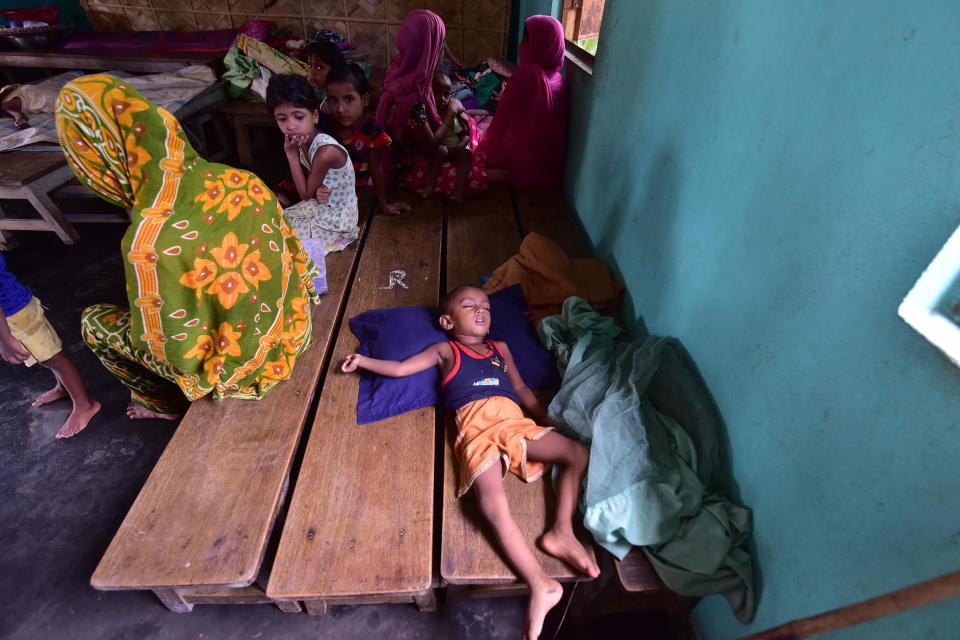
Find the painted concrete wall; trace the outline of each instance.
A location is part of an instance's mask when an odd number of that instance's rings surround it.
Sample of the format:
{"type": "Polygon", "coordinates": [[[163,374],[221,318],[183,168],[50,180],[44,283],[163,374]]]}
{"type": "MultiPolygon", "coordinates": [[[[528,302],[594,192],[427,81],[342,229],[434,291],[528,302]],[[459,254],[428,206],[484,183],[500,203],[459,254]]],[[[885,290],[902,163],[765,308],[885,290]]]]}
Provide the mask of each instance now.
{"type": "MultiPolygon", "coordinates": [[[[608,1],[593,77],[569,69],[574,102],[566,189],[599,255],[615,266],[630,289],[625,317],[644,319],[651,332],[679,336],[696,359],[726,418],[742,497],[755,511],[755,533],[764,586],[757,618],[748,628],[736,622],[719,596],[703,601],[693,614],[702,639],[730,638],[858,601],[960,568],[960,495],[957,472],[960,449],[960,371],[896,317],[896,306],[960,220],[960,6],[952,0],[910,3],[893,0],[725,0],[608,1]]],[[[834,634],[833,638],[883,640],[956,638],[960,624],[959,600],[834,634]]]]}
{"type": "Polygon", "coordinates": [[[517,48],[523,34],[523,20],[532,15],[548,15],[559,16],[563,0],[513,0],[513,10],[508,47],[508,56],[512,61],[517,61],[517,48]]]}

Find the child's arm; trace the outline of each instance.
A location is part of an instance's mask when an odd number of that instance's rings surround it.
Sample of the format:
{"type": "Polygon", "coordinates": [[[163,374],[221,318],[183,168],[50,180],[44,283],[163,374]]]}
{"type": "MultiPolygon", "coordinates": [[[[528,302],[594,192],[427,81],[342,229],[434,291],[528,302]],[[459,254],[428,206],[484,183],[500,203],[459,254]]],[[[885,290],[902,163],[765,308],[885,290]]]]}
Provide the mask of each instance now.
{"type": "Polygon", "coordinates": [[[14,364],[19,364],[25,361],[30,357],[30,353],[23,346],[11,333],[7,324],[6,317],[0,308],[0,356],[9,363],[14,364]]]}
{"type": "Polygon", "coordinates": [[[546,411],[534,393],[526,385],[519,373],[509,348],[505,342],[496,342],[503,354],[507,369],[506,373],[511,382],[523,408],[540,426],[548,426],[548,417],[546,411]]]}
{"type": "Polygon", "coordinates": [[[386,199],[385,188],[385,180],[383,174],[383,154],[384,152],[382,148],[372,148],[369,152],[368,165],[377,201],[378,206],[383,213],[387,215],[397,215],[410,212],[411,208],[409,204],[405,203],[388,203],[386,199]]]}
{"type": "Polygon", "coordinates": [[[300,145],[304,142],[304,136],[286,136],[284,146],[293,180],[299,195],[302,200],[316,199],[317,190],[323,186],[323,181],[329,168],[341,168],[346,160],[343,153],[333,145],[325,145],[318,149],[313,158],[309,175],[305,175],[304,169],[300,163],[299,152],[300,145]]]}
{"type": "Polygon", "coordinates": [[[349,373],[361,368],[377,374],[389,377],[406,377],[439,365],[445,360],[450,360],[450,345],[445,342],[438,342],[428,347],[422,351],[402,361],[380,360],[354,353],[347,356],[341,366],[342,372],[349,373]]]}

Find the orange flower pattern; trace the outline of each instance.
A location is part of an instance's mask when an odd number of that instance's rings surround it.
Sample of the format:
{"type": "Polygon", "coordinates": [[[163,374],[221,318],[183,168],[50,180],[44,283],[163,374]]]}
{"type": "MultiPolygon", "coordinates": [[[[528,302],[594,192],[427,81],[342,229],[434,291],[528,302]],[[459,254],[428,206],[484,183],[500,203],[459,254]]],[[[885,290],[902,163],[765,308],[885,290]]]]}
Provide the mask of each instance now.
{"type": "Polygon", "coordinates": [[[95,325],[82,327],[82,334],[108,369],[130,388],[135,401],[157,410],[174,411],[180,402],[205,396],[257,398],[290,375],[297,358],[311,342],[310,303],[318,300],[312,282],[317,271],[287,224],[274,195],[259,178],[250,172],[204,161],[191,147],[179,123],[171,114],[155,107],[121,80],[101,74],[85,76],[66,85],[58,99],[56,117],[58,136],[70,167],[81,181],[109,201],[131,210],[132,221],[121,243],[130,311],[119,317],[105,312],[97,316],[95,325]],[[162,384],[138,380],[130,372],[144,367],[162,377],[175,392],[161,391],[162,384]]]}

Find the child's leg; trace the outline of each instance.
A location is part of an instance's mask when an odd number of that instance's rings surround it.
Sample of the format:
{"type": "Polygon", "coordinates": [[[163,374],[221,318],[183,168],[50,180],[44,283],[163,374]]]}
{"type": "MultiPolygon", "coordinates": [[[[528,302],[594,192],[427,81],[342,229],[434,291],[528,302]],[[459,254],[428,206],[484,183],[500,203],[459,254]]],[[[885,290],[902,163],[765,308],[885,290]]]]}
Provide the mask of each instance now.
{"type": "Polygon", "coordinates": [[[468,147],[461,147],[451,151],[450,158],[456,161],[457,173],[457,178],[455,187],[451,195],[451,200],[458,202],[462,202],[467,181],[470,175],[473,155],[472,150],[468,147]]]}
{"type": "Polygon", "coordinates": [[[499,464],[494,464],[475,479],[473,489],[483,514],[493,527],[497,539],[511,564],[529,586],[531,593],[528,609],[527,631],[524,637],[530,640],[538,639],[546,613],[560,601],[562,594],[562,585],[547,576],[537,562],[536,558],[510,514],[500,474],[501,468],[499,464]]]}
{"type": "Polygon", "coordinates": [[[13,118],[15,125],[19,128],[23,129],[29,126],[27,116],[22,113],[22,100],[18,97],[7,98],[8,94],[12,93],[20,85],[10,85],[3,88],[5,90],[0,92],[0,115],[6,114],[13,118]]]}
{"type": "Polygon", "coordinates": [[[416,192],[423,198],[429,197],[433,190],[435,183],[443,164],[447,159],[449,152],[448,148],[444,146],[438,146],[436,151],[430,158],[430,165],[425,184],[416,192]]]}
{"type": "Polygon", "coordinates": [[[58,439],[71,437],[82,431],[96,413],[100,410],[101,406],[98,402],[90,400],[79,372],[73,362],[65,353],[61,351],[41,364],[51,370],[58,380],[58,387],[62,387],[70,397],[73,403],[73,409],[67,420],[55,436],[58,439]]]}
{"type": "Polygon", "coordinates": [[[573,518],[579,499],[581,484],[588,464],[588,450],[581,444],[554,431],[537,440],[527,443],[527,455],[530,460],[563,465],[556,486],[557,500],[555,521],[539,540],[544,551],[568,563],[578,570],[592,577],[599,577],[599,568],[573,533],[573,518]]]}

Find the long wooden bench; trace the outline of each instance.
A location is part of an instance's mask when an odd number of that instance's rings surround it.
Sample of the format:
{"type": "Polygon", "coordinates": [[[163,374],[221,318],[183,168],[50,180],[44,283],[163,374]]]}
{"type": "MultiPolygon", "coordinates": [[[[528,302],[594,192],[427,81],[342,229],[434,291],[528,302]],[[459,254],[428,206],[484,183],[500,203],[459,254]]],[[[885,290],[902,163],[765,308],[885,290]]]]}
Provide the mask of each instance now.
{"type": "MultiPolygon", "coordinates": [[[[436,410],[432,406],[369,425],[357,426],[356,413],[359,376],[334,373],[334,368],[359,346],[357,341],[345,323],[336,341],[331,368],[323,387],[266,593],[276,601],[303,601],[309,613],[323,614],[328,604],[414,602],[423,610],[435,609],[433,566],[434,504],[434,465],[436,434],[436,410]]],[[[439,200],[419,204],[411,217],[403,219],[380,216],[373,219],[347,305],[347,318],[374,308],[437,304],[440,283],[442,215],[439,200]]]]}
{"type": "MultiPolygon", "coordinates": [[[[475,499],[470,493],[459,500],[456,496],[458,474],[453,446],[455,427],[452,416],[447,416],[444,448],[443,505],[440,576],[444,584],[448,585],[448,596],[476,596],[511,595],[524,592],[526,588],[506,562],[489,528],[483,520],[475,499]]],[[[470,283],[479,284],[482,276],[489,273],[517,252],[521,240],[510,192],[503,185],[494,185],[485,198],[467,202],[451,212],[448,221],[447,260],[447,288],[470,283]]],[[[580,580],[584,578],[559,560],[540,551],[535,542],[552,521],[554,499],[549,479],[527,484],[509,473],[504,484],[512,515],[535,551],[538,560],[548,575],[560,581],[580,580]]]]}
{"type": "MultiPolygon", "coordinates": [[[[293,461],[317,384],[324,370],[358,254],[357,243],[342,252],[327,257],[328,292],[312,311],[314,344],[299,358],[291,378],[258,402],[231,400],[217,402],[207,398],[193,403],[178,427],[104,555],[91,580],[92,587],[102,590],[152,590],[167,607],[176,612],[189,612],[196,603],[254,603],[270,601],[258,579],[277,515],[283,504],[293,461]]],[[[299,610],[295,603],[279,603],[284,610],[299,610]]]]}

